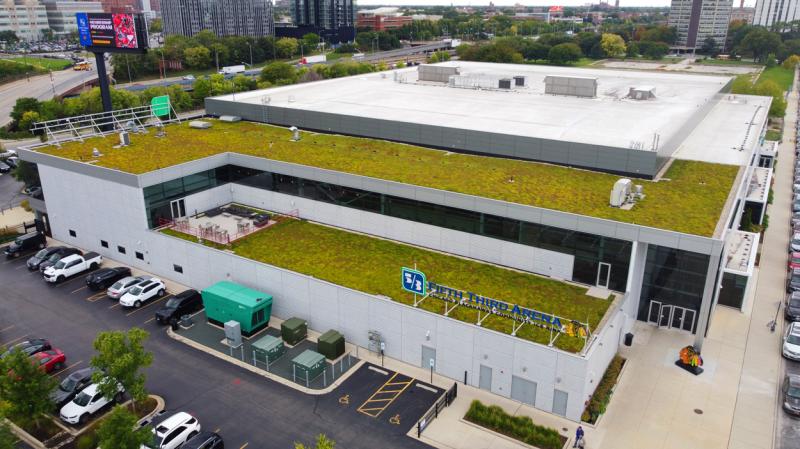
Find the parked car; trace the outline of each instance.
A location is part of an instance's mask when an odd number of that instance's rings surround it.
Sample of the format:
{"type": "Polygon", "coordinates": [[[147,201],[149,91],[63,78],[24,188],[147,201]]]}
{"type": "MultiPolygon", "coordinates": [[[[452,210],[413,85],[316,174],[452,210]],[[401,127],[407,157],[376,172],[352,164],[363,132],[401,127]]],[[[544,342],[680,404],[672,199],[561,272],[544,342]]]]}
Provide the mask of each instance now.
{"type": "Polygon", "coordinates": [[[110,268],[102,268],[88,275],[85,281],[90,290],[97,291],[108,288],[121,279],[131,275],[131,270],[127,267],[112,267],[110,268]]]}
{"type": "Polygon", "coordinates": [[[18,349],[20,350],[29,356],[39,352],[52,349],[50,342],[45,339],[35,338],[20,342],[10,347],[7,351],[0,355],[0,359],[4,358],[11,354],[14,350],[18,349]]]}
{"type": "Polygon", "coordinates": [[[59,349],[53,349],[38,352],[32,356],[32,359],[35,364],[46,373],[50,373],[54,371],[60,371],[65,367],[66,361],[66,355],[59,349]]]}
{"type": "Polygon", "coordinates": [[[12,156],[5,159],[4,162],[12,168],[17,168],[19,164],[19,160],[17,156],[12,156]]]}
{"type": "Polygon", "coordinates": [[[80,392],[92,383],[92,376],[96,369],[90,367],[75,371],[66,377],[51,394],[50,397],[59,409],[69,402],[80,392]]]}
{"type": "Polygon", "coordinates": [[[18,257],[22,254],[30,252],[34,250],[42,249],[46,247],[46,236],[43,234],[37,231],[20,236],[12,243],[5,248],[4,253],[7,258],[14,258],[18,257]]]}
{"type": "Polygon", "coordinates": [[[60,282],[74,275],[79,274],[88,270],[93,270],[100,266],[102,262],[102,258],[98,253],[90,252],[82,256],[76,254],[63,258],[54,265],[46,269],[43,274],[44,278],[47,282],[53,283],[60,282]]]}
{"type": "Polygon", "coordinates": [[[160,297],[164,295],[166,291],[165,285],[159,278],[150,278],[130,289],[126,294],[121,297],[119,301],[122,306],[139,308],[144,303],[155,297],[160,297]]]}
{"type": "Polygon", "coordinates": [[[796,268],[800,268],[800,252],[792,252],[789,257],[788,266],[789,270],[792,270],[796,268]]]}
{"type": "Polygon", "coordinates": [[[169,324],[178,319],[182,316],[197,311],[203,307],[201,294],[195,290],[190,289],[180,293],[168,299],[165,305],[154,313],[157,322],[163,324],[169,324]]]}
{"type": "Polygon", "coordinates": [[[0,161],[0,173],[7,173],[11,171],[11,167],[9,165],[2,161],[0,161]]]}
{"type": "Polygon", "coordinates": [[[800,416],[800,375],[792,374],[786,374],[782,385],[783,401],[783,407],[785,411],[793,415],[800,416]]]}
{"type": "Polygon", "coordinates": [[[800,212],[800,201],[794,199],[792,203],[792,212],[800,212]]]}
{"type": "Polygon", "coordinates": [[[212,432],[204,431],[190,439],[183,445],[181,449],[224,449],[224,443],[222,437],[216,433],[212,432]]]}
{"type": "Polygon", "coordinates": [[[26,263],[27,268],[32,271],[40,270],[39,269],[40,264],[46,260],[55,253],[62,247],[48,247],[38,251],[37,253],[30,257],[26,263]]]}
{"type": "Polygon", "coordinates": [[[791,293],[795,291],[800,290],[800,269],[796,269],[791,271],[791,273],[787,280],[787,293],[791,293]]]}
{"type": "Polygon", "coordinates": [[[113,402],[121,402],[124,394],[124,389],[119,385],[118,392],[113,398],[107,398],[100,392],[97,384],[91,384],[76,395],[74,399],[62,407],[59,414],[61,419],[68,424],[85,424],[91,416],[113,402]]]}
{"type": "Polygon", "coordinates": [[[197,419],[185,412],[178,412],[165,419],[155,426],[153,430],[154,438],[152,443],[141,447],[144,449],[175,449],[179,447],[191,438],[199,434],[202,429],[197,419]]]}
{"type": "Polygon", "coordinates": [[[38,267],[40,272],[43,273],[48,268],[55,265],[57,262],[66,257],[76,254],[82,255],[84,253],[82,251],[76,248],[67,247],[61,246],[62,247],[57,247],[56,251],[53,252],[49,258],[41,262],[38,267]]]}
{"type": "Polygon", "coordinates": [[[793,226],[800,224],[800,213],[793,213],[790,219],[790,224],[793,226]]]}
{"type": "Polygon", "coordinates": [[[113,299],[119,299],[127,293],[131,289],[135,286],[141,283],[150,278],[149,276],[141,276],[137,277],[127,277],[120,280],[113,284],[107,291],[107,296],[113,299]]]}
{"type": "Polygon", "coordinates": [[[793,234],[789,247],[790,247],[790,251],[795,252],[795,251],[800,252],[800,232],[793,234]]]}

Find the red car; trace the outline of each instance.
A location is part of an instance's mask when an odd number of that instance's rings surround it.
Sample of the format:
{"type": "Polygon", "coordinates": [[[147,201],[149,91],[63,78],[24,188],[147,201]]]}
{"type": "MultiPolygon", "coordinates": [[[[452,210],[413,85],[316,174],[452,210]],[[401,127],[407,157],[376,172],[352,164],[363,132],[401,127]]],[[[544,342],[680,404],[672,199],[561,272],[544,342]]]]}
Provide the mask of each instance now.
{"type": "Polygon", "coordinates": [[[66,363],[66,355],[59,349],[55,349],[48,350],[34,354],[31,358],[34,364],[39,366],[44,372],[49,373],[62,370],[66,363]]]}
{"type": "Polygon", "coordinates": [[[788,263],[788,268],[790,271],[796,268],[800,268],[800,252],[792,252],[790,255],[788,263]]]}

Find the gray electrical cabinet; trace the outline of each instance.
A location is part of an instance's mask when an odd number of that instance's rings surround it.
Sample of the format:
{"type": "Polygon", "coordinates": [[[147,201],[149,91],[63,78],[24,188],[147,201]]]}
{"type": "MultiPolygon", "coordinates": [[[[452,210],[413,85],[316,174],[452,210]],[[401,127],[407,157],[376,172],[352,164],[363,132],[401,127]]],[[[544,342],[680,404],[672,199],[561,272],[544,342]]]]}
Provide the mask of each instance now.
{"type": "Polygon", "coordinates": [[[228,345],[232,348],[237,348],[242,345],[242,340],[241,327],[238,321],[231,320],[224,323],[224,327],[225,335],[228,345]]]}

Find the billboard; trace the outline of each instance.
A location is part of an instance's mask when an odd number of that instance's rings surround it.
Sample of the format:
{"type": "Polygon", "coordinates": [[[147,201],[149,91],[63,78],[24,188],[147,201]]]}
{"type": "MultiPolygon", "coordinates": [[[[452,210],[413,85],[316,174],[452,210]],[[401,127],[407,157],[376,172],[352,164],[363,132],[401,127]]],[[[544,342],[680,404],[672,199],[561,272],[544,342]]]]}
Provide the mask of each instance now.
{"type": "Polygon", "coordinates": [[[144,52],[147,47],[147,37],[143,19],[140,14],[120,13],[76,13],[80,44],[91,51],[126,52],[144,52]]]}

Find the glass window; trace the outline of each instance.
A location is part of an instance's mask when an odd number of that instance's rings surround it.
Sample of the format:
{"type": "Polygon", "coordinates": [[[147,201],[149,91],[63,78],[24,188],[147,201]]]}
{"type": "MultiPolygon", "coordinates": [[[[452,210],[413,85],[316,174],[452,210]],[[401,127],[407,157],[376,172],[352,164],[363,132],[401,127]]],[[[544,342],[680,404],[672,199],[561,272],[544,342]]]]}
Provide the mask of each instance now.
{"type": "Polygon", "coordinates": [[[184,193],[183,181],[182,177],[177,179],[171,180],[163,183],[164,195],[167,198],[178,196],[182,196],[184,193]]]}
{"type": "Polygon", "coordinates": [[[144,256],[143,253],[137,251],[136,253],[135,251],[135,257],[140,260],[144,260],[144,256]]]}
{"type": "Polygon", "coordinates": [[[183,269],[182,266],[175,264],[173,266],[173,270],[178,273],[183,273],[183,269]]]}
{"type": "Polygon", "coordinates": [[[447,209],[446,222],[445,226],[450,229],[477,234],[480,230],[480,213],[476,212],[457,209],[448,207],[447,209]]]}
{"type": "Polygon", "coordinates": [[[483,234],[488,236],[516,242],[519,241],[520,224],[518,220],[486,214],[483,214],[483,234]]]}
{"type": "Polygon", "coordinates": [[[523,222],[521,232],[521,243],[532,246],[540,247],[540,242],[541,234],[545,226],[533,223],[523,222]]]}
{"type": "Polygon", "coordinates": [[[387,196],[387,203],[388,207],[387,214],[394,217],[404,219],[416,221],[416,201],[397,197],[387,196]]]}

